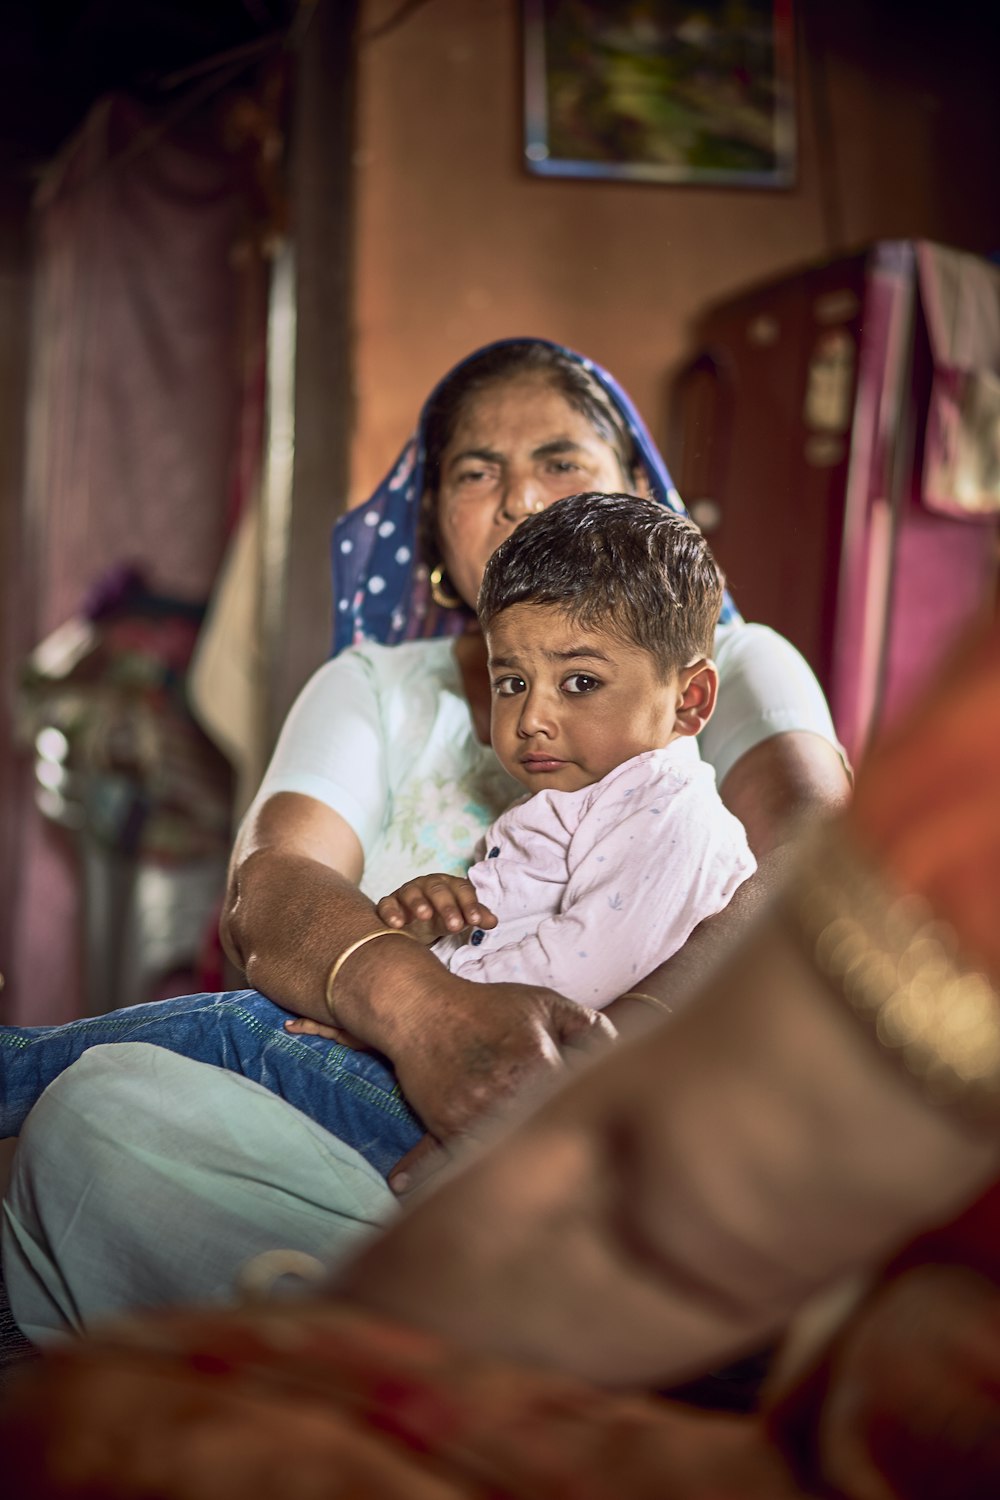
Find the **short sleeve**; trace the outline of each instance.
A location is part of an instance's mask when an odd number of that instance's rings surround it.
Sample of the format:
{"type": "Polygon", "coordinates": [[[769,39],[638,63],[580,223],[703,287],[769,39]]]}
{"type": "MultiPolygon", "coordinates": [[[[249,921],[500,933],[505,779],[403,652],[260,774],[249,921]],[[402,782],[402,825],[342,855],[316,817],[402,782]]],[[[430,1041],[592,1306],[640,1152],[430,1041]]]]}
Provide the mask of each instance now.
{"type": "Polygon", "coordinates": [[[777,734],[792,731],[810,731],[829,741],[847,763],[846,754],[838,741],[825,697],[809,665],[794,646],[767,626],[739,622],[718,627],[714,653],[719,670],[719,691],[715,712],[698,739],[702,757],[713,765],[720,786],[736,762],[756,745],[777,734]]]}
{"type": "Polygon", "coordinates": [[[254,805],[279,792],[293,792],[312,797],[338,813],[350,825],[367,853],[381,829],[389,799],[388,776],[384,733],[377,689],[370,663],[360,652],[348,651],[320,667],[303,689],[287,716],[254,805]]]}

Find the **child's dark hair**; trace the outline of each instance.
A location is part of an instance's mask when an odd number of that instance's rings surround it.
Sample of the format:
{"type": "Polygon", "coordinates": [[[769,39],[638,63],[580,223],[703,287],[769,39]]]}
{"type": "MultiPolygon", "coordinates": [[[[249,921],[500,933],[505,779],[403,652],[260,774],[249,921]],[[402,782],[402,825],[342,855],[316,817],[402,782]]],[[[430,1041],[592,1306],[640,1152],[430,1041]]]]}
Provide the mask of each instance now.
{"type": "Polygon", "coordinates": [[[723,598],[724,578],[704,537],[694,522],[654,501],[630,495],[588,492],[570,497],[527,519],[496,550],[487,563],[477,608],[484,631],[501,612],[518,603],[560,606],[583,628],[599,628],[643,648],[655,658],[664,676],[711,653],[723,598]]]}

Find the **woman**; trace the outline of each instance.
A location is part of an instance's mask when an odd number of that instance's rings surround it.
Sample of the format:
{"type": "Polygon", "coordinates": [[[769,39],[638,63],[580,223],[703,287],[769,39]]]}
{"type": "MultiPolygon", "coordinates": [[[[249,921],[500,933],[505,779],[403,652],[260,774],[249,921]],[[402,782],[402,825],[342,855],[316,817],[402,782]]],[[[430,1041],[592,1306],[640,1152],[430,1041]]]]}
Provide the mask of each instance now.
{"type": "MultiPolygon", "coordinates": [[[[339,646],[350,636],[360,643],[320,670],[291,712],[260,791],[238,836],[221,932],[228,951],[253,985],[293,1014],[342,1026],[343,1040],[378,1052],[338,1051],[331,1059],[360,1108],[348,1143],[368,1155],[374,1140],[404,1156],[391,1181],[399,1191],[417,1180],[442,1142],[459,1141],[516,1098],[526,1082],[557,1074],[573,1056],[609,1039],[607,1022],[551,991],[526,986],[474,984],[443,973],[436,959],[413,943],[369,940],[383,929],[371,902],[418,868],[465,869],[477,837],[517,790],[498,771],[488,744],[488,682],[483,645],[471,613],[485,561],[526,515],[580,490],[633,488],[678,506],[663,462],[624,393],[593,364],[541,340],[514,340],[492,346],[459,365],[430,396],[416,435],[369,503],[337,532],[338,561],[353,565],[338,596],[339,646]],[[411,587],[418,531],[425,570],[411,587]],[[397,646],[364,645],[372,628],[397,646]]],[[[338,1205],[317,1201],[316,1134],[244,1083],[203,1070],[182,1108],[177,1069],[161,1055],[139,1063],[91,1056],[84,1070],[61,1081],[45,1117],[28,1123],[7,1215],[3,1260],[18,1321],[31,1332],[139,1301],[223,1294],[245,1255],[276,1243],[313,1251],[328,1248],[338,1205]],[[186,1222],[200,1228],[197,1254],[172,1239],[186,1222]],[[307,1155],[311,1171],[292,1189],[290,1164],[307,1155]],[[233,1157],[233,1138],[245,1137],[244,1161],[233,1157]],[[223,1120],[226,1148],[212,1159],[223,1120]],[[74,1221],[71,1253],[60,1230],[74,1221]]],[[[716,644],[721,685],[718,708],[702,747],[763,868],[758,896],[795,816],[843,801],[848,781],[822,696],[800,657],[769,630],[742,624],[729,604],[716,644]]],[[[629,1000],[608,1007],[619,1027],[651,1008],[629,1000]]],[[[383,1215],[367,1198],[351,1229],[383,1215]]],[[[725,915],[737,923],[754,900],[752,891],[725,915]]],[[[266,1045],[293,1044],[276,1020],[266,1045]]],[[[697,944],[683,953],[686,970],[698,959],[697,944]]],[[[371,1175],[346,1160],[368,1191],[371,1175]]],[[[311,1055],[329,1043],[306,1036],[311,1055]]]]}

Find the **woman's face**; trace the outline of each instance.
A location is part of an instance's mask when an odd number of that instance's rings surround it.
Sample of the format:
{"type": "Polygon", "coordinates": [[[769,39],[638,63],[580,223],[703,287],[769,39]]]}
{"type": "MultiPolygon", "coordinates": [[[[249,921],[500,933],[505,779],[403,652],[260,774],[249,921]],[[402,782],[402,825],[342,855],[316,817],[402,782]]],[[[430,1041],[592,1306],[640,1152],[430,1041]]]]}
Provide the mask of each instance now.
{"type": "Polygon", "coordinates": [[[486,562],[500,543],[529,515],[575,493],[591,490],[616,492],[633,487],[615,450],[543,375],[525,375],[489,386],[467,405],[442,456],[437,511],[442,560],[452,584],[464,600],[474,608],[486,562]]]}

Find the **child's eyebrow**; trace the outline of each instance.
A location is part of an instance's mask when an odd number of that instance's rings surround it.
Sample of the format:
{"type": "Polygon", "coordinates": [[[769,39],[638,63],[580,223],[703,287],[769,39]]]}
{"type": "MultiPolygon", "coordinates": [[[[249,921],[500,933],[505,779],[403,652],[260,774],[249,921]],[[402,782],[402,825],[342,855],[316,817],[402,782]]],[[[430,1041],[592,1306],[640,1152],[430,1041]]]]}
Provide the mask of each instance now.
{"type": "MultiPolygon", "coordinates": [[[[610,663],[613,659],[604,652],[593,646],[581,644],[561,651],[542,651],[542,656],[547,660],[555,662],[566,662],[582,660],[610,663]]],[[[518,659],[510,657],[493,656],[489,657],[489,668],[493,670],[497,669],[518,670],[520,666],[518,659]]]]}
{"type": "Polygon", "coordinates": [[[554,661],[569,661],[583,658],[603,662],[610,662],[611,658],[608,654],[589,644],[573,645],[563,651],[547,651],[543,653],[547,659],[554,661]]]}

